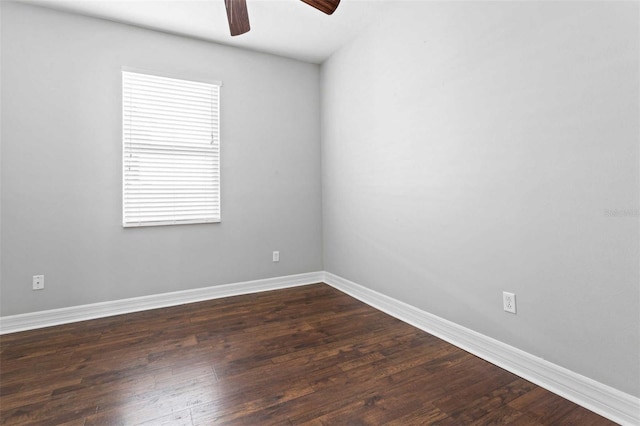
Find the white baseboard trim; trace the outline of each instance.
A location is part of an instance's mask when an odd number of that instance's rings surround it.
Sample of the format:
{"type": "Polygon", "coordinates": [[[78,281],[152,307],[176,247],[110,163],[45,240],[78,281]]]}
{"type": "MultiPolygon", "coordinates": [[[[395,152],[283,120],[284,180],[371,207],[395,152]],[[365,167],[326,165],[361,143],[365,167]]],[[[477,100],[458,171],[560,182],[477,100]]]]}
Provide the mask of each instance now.
{"type": "Polygon", "coordinates": [[[303,274],[293,275],[194,289],[133,298],[89,304],[16,315],[0,317],[0,335],[63,324],[153,309],[219,298],[286,288],[322,282],[324,277],[324,272],[313,272],[303,274]]]}
{"type": "Polygon", "coordinates": [[[0,317],[0,335],[16,332],[93,319],[213,299],[293,287],[323,282],[371,306],[442,339],[475,355],[622,425],[640,425],[640,399],[581,375],[523,351],[355,283],[333,274],[325,272],[308,273],[243,282],[84,305],[10,316],[0,317]]]}
{"type": "Polygon", "coordinates": [[[640,425],[640,399],[564,368],[511,346],[377,292],[326,271],[323,282],[375,308],[444,340],[473,354],[613,421],[623,425],[640,425]]]}

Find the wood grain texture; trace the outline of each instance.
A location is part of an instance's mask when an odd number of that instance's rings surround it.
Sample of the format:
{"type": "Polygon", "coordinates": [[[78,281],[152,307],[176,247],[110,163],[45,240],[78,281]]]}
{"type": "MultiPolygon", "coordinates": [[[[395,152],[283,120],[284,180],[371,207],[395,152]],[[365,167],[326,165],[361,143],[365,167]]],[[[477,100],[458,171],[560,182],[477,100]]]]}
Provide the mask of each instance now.
{"type": "Polygon", "coordinates": [[[415,424],[460,425],[514,424],[519,425],[610,425],[609,421],[443,341],[376,310],[322,283],[308,286],[202,302],[5,335],[0,338],[0,423],[5,424],[78,425],[291,425],[411,425],[415,424]]]}
{"type": "Polygon", "coordinates": [[[330,15],[334,13],[340,3],[340,0],[300,0],[305,3],[321,11],[326,14],[330,15]]]}
{"type": "Polygon", "coordinates": [[[231,35],[234,36],[240,35],[250,31],[250,24],[247,7],[246,0],[225,0],[225,6],[231,35]]]}

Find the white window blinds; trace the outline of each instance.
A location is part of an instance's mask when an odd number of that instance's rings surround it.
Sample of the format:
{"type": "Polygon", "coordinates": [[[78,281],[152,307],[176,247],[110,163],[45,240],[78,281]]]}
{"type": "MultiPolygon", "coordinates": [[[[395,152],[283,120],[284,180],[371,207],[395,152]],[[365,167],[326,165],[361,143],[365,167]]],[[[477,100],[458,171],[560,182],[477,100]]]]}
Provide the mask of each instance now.
{"type": "Polygon", "coordinates": [[[220,222],[219,111],[219,98],[220,84],[181,80],[153,75],[123,71],[123,227],[216,222],[220,222]]]}

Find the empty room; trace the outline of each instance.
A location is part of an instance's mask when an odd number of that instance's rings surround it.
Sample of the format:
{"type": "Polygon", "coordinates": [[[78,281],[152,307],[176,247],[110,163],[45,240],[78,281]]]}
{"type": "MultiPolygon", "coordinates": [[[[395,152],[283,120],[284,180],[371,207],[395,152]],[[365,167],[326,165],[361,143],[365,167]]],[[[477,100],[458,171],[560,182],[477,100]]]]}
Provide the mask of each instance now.
{"type": "Polygon", "coordinates": [[[640,425],[640,1],[153,0],[5,0],[0,2],[0,424],[23,425],[640,425]]]}

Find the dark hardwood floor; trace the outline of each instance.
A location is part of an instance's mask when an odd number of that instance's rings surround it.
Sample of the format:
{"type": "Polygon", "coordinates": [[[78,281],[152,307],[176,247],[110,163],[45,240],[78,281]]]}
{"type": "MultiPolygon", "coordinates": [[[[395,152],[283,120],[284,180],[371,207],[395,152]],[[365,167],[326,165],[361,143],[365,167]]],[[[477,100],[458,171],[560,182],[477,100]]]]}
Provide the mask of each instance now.
{"type": "Polygon", "coordinates": [[[519,425],[601,425],[613,423],[493,365],[372,308],[324,284],[228,298],[89,321],[0,336],[0,417],[2,424],[102,425],[202,425],[219,424],[260,425],[277,424],[340,425],[419,424],[464,425],[510,424],[519,425]]]}

